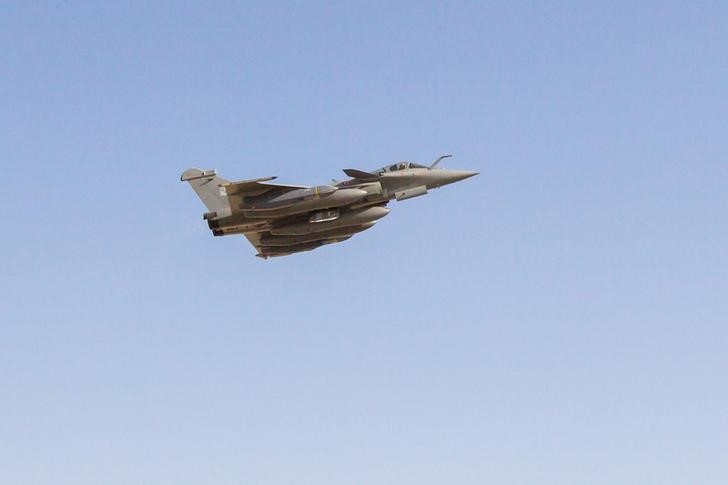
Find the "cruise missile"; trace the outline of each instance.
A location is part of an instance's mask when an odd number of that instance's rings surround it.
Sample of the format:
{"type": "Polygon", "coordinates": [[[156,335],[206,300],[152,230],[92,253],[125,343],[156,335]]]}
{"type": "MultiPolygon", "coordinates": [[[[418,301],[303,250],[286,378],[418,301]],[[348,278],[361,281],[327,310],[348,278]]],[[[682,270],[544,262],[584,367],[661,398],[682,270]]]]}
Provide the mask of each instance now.
{"type": "Polygon", "coordinates": [[[306,243],[288,246],[263,246],[259,248],[259,253],[255,256],[266,258],[280,256],[284,256],[295,253],[309,251],[313,250],[324,245],[336,243],[344,241],[350,238],[352,236],[346,236],[344,237],[320,240],[306,243]]]}
{"type": "Polygon", "coordinates": [[[240,210],[258,210],[263,211],[284,208],[298,203],[304,200],[318,198],[327,196],[337,191],[338,187],[327,185],[306,188],[302,188],[282,193],[274,197],[251,197],[249,201],[240,204],[240,210]]]}
{"type": "Polygon", "coordinates": [[[295,236],[327,231],[342,227],[362,225],[366,223],[375,221],[387,215],[391,211],[387,208],[382,206],[376,206],[343,213],[337,218],[333,220],[322,222],[301,222],[273,228],[269,230],[272,235],[295,236]]]}
{"type": "Polygon", "coordinates": [[[269,199],[253,203],[243,202],[239,206],[246,218],[271,218],[287,216],[325,208],[331,208],[349,205],[364,198],[368,193],[364,190],[353,188],[341,189],[331,186],[319,186],[311,188],[294,190],[269,199]]]}
{"type": "Polygon", "coordinates": [[[263,236],[260,240],[261,246],[274,246],[279,247],[296,245],[324,239],[340,238],[358,233],[370,228],[376,224],[375,220],[358,226],[341,227],[324,232],[317,232],[305,235],[295,236],[263,236]]]}

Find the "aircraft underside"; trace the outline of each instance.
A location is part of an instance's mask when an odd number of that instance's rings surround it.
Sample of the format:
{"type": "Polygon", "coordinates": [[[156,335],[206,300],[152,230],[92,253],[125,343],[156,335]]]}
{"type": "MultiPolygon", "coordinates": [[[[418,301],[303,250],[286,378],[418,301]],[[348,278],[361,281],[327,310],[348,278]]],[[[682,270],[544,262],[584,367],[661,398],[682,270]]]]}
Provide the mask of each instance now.
{"type": "Polygon", "coordinates": [[[313,250],[323,246],[344,241],[372,227],[391,211],[386,207],[390,200],[403,200],[427,194],[428,190],[472,176],[477,173],[439,169],[434,168],[443,156],[429,167],[403,162],[372,172],[350,169],[343,170],[352,178],[332,185],[310,186],[284,185],[271,182],[275,177],[232,182],[218,176],[214,170],[187,169],[180,178],[189,183],[209,210],[203,216],[214,236],[244,235],[257,250],[256,256],[264,258],[283,256],[313,250]]]}

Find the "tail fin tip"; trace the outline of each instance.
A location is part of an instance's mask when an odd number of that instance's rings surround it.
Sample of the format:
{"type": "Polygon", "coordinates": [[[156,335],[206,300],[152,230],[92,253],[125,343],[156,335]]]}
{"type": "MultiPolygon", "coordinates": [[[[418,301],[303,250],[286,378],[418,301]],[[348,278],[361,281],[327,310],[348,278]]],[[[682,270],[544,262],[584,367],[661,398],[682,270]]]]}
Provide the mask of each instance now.
{"type": "Polygon", "coordinates": [[[212,177],[216,175],[216,170],[202,170],[198,168],[189,168],[182,173],[180,177],[180,181],[189,181],[201,178],[212,177]]]}
{"type": "Polygon", "coordinates": [[[190,168],[181,173],[180,180],[184,182],[188,182],[206,207],[211,212],[217,212],[216,217],[226,217],[232,214],[227,195],[221,191],[220,187],[230,181],[218,176],[215,170],[203,170],[196,168],[190,168]]]}

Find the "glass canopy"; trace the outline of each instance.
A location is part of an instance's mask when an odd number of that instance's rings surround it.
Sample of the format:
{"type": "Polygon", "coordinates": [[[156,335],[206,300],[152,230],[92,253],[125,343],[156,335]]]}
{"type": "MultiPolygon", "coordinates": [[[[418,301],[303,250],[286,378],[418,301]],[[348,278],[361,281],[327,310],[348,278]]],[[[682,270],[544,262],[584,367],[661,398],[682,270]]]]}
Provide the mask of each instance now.
{"type": "Polygon", "coordinates": [[[417,168],[428,168],[422,165],[410,162],[401,162],[385,167],[379,169],[373,172],[373,173],[377,174],[381,174],[387,172],[392,172],[406,169],[417,168]]]}

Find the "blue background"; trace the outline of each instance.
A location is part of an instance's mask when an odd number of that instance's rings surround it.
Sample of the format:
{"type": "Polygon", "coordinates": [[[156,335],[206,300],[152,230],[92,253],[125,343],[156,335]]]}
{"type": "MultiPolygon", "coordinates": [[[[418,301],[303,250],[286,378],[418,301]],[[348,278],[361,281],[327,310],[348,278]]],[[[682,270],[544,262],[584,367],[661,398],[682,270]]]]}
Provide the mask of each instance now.
{"type": "Polygon", "coordinates": [[[31,484],[444,483],[475,484],[724,484],[728,479],[728,221],[728,10],[723,2],[495,2],[294,2],[286,3],[98,2],[6,2],[0,9],[0,138],[3,270],[0,274],[0,482],[31,484]],[[212,238],[201,216],[205,208],[178,175],[188,167],[214,168],[231,180],[277,175],[283,183],[324,184],[346,167],[372,169],[401,159],[425,163],[452,151],[445,167],[479,171],[482,175],[393,206],[390,216],[348,242],[295,256],[262,262],[243,237],[212,238]]]}

